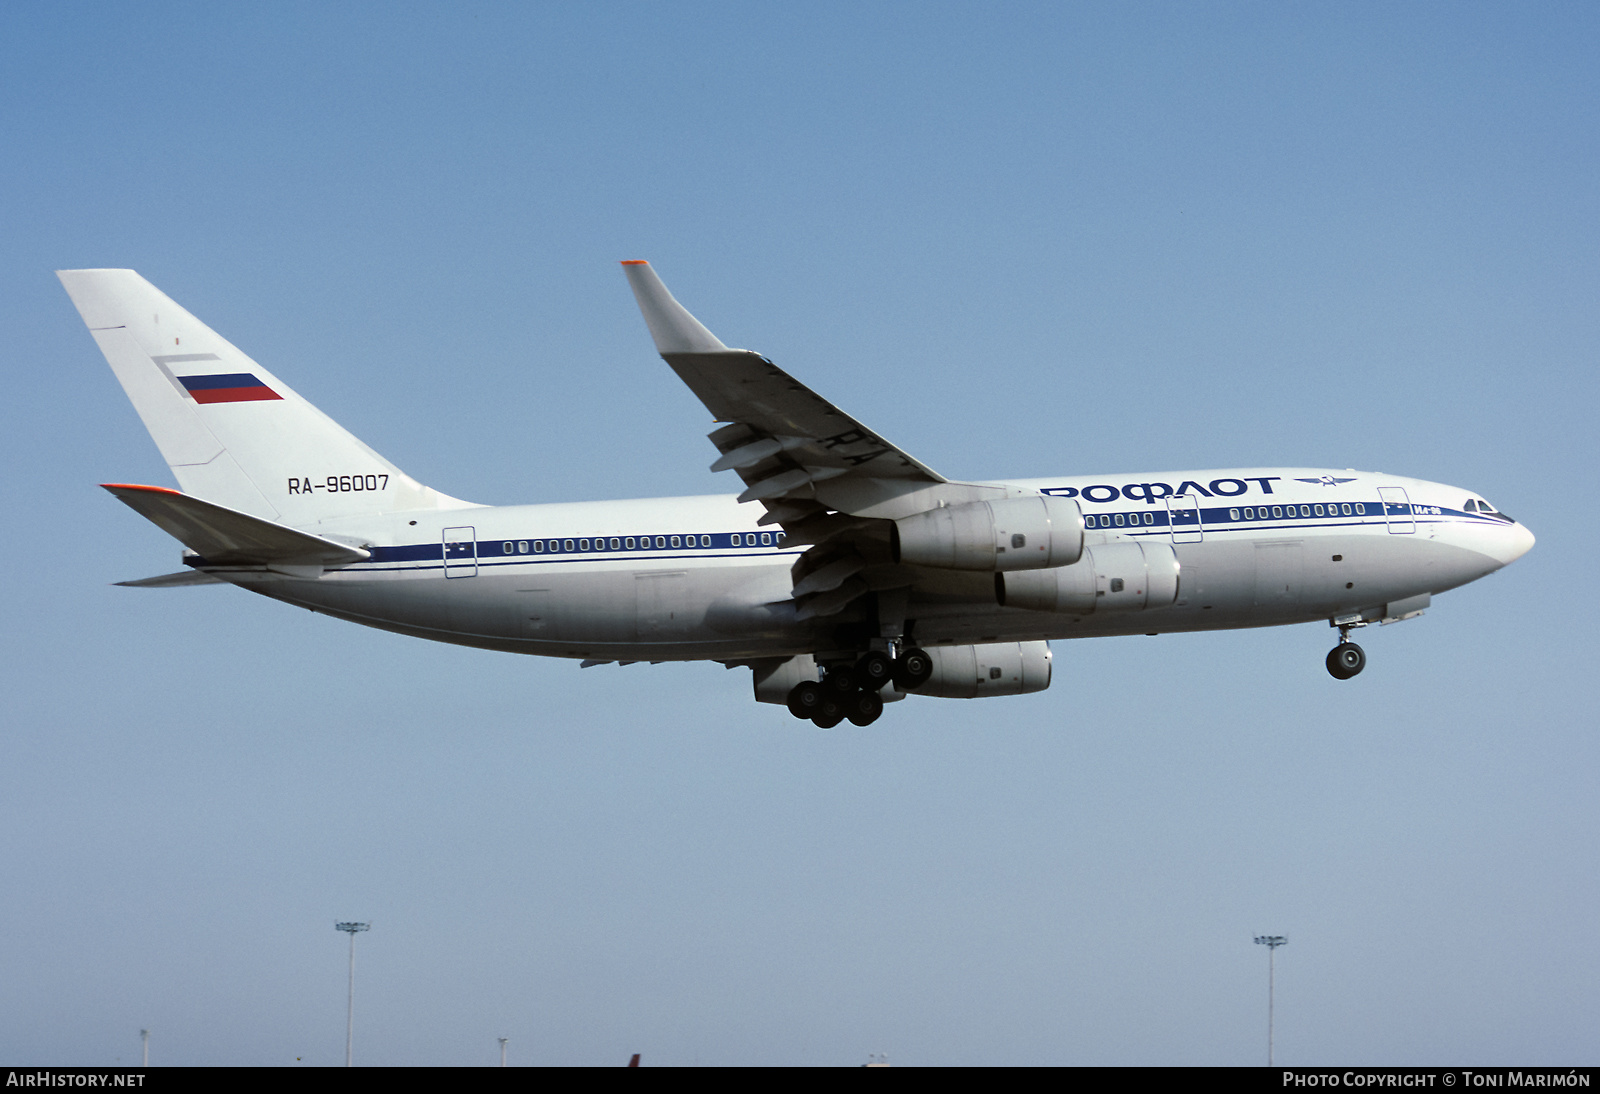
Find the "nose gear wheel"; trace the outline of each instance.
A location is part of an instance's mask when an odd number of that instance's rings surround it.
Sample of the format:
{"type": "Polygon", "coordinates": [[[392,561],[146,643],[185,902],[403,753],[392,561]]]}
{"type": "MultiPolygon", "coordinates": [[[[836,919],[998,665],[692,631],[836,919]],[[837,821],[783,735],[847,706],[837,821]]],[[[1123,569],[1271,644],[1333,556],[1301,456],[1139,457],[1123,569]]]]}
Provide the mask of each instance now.
{"type": "Polygon", "coordinates": [[[1326,660],[1327,671],[1335,678],[1342,680],[1349,679],[1360,673],[1366,664],[1366,655],[1360,646],[1351,642],[1343,642],[1328,653],[1326,660]]]}

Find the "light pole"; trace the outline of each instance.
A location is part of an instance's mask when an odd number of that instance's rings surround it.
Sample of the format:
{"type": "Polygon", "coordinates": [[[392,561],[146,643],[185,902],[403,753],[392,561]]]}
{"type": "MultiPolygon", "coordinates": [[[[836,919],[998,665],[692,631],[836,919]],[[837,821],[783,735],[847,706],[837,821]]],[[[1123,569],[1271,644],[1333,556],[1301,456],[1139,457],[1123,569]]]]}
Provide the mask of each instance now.
{"type": "Polygon", "coordinates": [[[354,983],[354,951],[355,933],[370,930],[370,923],[360,922],[338,922],[335,929],[349,933],[350,940],[349,979],[347,1026],[346,1067],[353,1067],[353,1005],[354,983]]]}
{"type": "Polygon", "coordinates": [[[500,1065],[502,1068],[506,1067],[506,1049],[508,1038],[504,1037],[498,1038],[500,1049],[500,1065]]]}
{"type": "Polygon", "coordinates": [[[1268,1064],[1269,1068],[1273,1066],[1273,1022],[1275,979],[1275,950],[1288,942],[1287,936],[1257,936],[1254,940],[1256,944],[1266,945],[1269,949],[1269,1017],[1268,1064]]]}
{"type": "Polygon", "coordinates": [[[148,1053],[149,1029],[141,1029],[140,1033],[142,1042],[142,1066],[148,1067],[148,1053]]]}

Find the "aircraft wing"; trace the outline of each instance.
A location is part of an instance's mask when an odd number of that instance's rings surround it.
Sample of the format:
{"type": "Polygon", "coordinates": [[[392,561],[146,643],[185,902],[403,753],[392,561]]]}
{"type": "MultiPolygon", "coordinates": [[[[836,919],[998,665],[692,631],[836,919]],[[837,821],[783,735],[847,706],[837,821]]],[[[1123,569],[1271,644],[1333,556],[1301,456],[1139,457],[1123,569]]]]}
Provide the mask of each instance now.
{"type": "Polygon", "coordinates": [[[316,576],[323,568],[334,568],[370,559],[371,552],[272,522],[164,487],[128,484],[102,484],[109,492],[195,552],[207,563],[221,565],[258,565],[298,576],[316,576]]]}
{"type": "Polygon", "coordinates": [[[830,509],[857,517],[899,518],[946,503],[991,495],[994,489],[954,483],[864,426],[758,353],[727,347],[675,300],[646,261],[622,263],[659,353],[719,422],[733,423],[709,435],[722,455],[711,467],[715,471],[734,469],[747,484],[739,500],[764,502],[769,511],[769,523],[789,524],[830,509]]]}
{"type": "Polygon", "coordinates": [[[646,261],[627,261],[622,264],[659,353],[719,422],[729,422],[709,435],[721,455],[710,470],[735,470],[746,485],[739,502],[760,501],[767,511],[758,523],[782,525],[789,542],[816,544],[796,565],[793,576],[802,617],[836,614],[867,590],[909,585],[905,569],[887,565],[888,522],[944,505],[1006,496],[1005,488],[950,481],[860,423],[756,352],[728,348],[675,299],[646,261]]]}

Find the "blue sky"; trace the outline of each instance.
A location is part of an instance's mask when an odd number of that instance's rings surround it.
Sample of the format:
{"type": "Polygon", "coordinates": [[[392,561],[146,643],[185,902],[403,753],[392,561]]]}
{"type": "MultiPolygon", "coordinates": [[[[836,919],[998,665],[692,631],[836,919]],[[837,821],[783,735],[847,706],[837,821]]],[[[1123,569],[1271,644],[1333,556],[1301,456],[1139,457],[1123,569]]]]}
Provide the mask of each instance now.
{"type": "Polygon", "coordinates": [[[1597,16],[1590,5],[320,5],[14,4],[0,14],[0,316],[15,335],[0,428],[17,549],[4,573],[6,702],[0,1059],[17,1064],[126,1064],[150,1027],[153,1064],[330,1064],[342,1061],[346,950],[335,919],[371,919],[359,942],[358,1063],[492,1064],[506,1035],[512,1064],[690,1064],[1021,1063],[1254,1064],[1264,1059],[1266,958],[1251,936],[1279,932],[1277,1059],[1304,1064],[1592,1064],[1600,1037],[1593,582],[1597,312],[1597,16]],[[171,478],[50,271],[80,266],[132,266],[417,479],[487,504],[719,492],[705,412],[655,356],[617,265],[644,257],[724,342],[758,349],[943,474],[968,478],[1279,464],[1368,468],[1464,485],[1528,523],[1540,544],[1513,568],[1437,599],[1424,618],[1362,635],[1371,665],[1344,685],[1323,671],[1327,627],[1057,643],[1054,686],[1035,697],[901,703],[869,730],[821,732],[750,701],[748,674],[703,664],[594,668],[423,644],[221,589],[125,590],[109,583],[175,569],[178,547],[94,485],[171,478]]]}

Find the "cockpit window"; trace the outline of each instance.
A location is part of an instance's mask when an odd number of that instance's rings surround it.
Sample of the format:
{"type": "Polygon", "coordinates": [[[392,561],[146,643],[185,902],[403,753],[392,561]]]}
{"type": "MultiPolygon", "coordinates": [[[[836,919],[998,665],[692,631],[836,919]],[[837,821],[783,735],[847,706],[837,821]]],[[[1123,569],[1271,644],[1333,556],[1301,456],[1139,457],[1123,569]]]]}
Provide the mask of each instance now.
{"type": "Polygon", "coordinates": [[[1500,521],[1511,523],[1515,523],[1515,519],[1498,510],[1484,499],[1479,498],[1466,500],[1462,510],[1467,513],[1474,513],[1486,515],[1492,515],[1500,521]]]}

